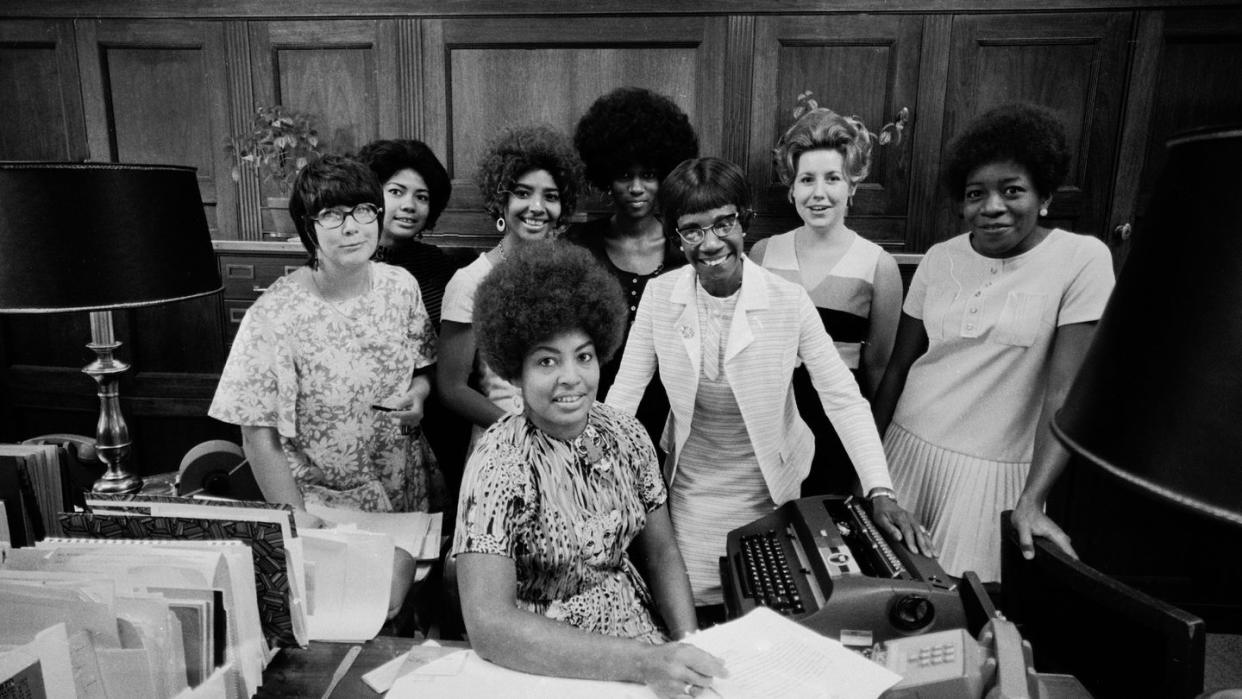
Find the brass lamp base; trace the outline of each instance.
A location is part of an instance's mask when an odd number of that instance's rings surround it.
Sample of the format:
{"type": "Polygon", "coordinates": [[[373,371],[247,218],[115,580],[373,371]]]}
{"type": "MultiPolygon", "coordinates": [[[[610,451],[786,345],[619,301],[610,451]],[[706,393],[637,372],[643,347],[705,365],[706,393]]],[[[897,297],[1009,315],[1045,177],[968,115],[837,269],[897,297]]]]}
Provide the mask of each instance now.
{"type": "Polygon", "coordinates": [[[122,344],[114,340],[111,311],[96,311],[91,313],[92,342],[86,346],[96,353],[97,359],[81,370],[97,382],[100,407],[96,433],[96,450],[99,458],[106,466],[105,474],[92,485],[92,492],[104,494],[126,494],[139,492],[143,484],[142,478],[128,471],[127,466],[131,443],[128,428],[120,409],[118,383],[120,375],[129,369],[129,365],[113,357],[113,351],[122,344]]]}

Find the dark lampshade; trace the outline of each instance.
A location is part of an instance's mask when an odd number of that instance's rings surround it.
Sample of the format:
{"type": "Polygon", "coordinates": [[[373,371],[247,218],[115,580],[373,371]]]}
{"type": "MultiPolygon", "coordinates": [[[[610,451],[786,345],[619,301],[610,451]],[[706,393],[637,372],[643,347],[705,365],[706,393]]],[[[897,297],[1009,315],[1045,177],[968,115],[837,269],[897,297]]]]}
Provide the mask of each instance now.
{"type": "Polygon", "coordinates": [[[151,305],[219,292],[221,286],[194,168],[177,166],[100,163],[58,163],[0,162],[0,312],[33,313],[75,310],[100,310],[151,305]]]}
{"type": "Polygon", "coordinates": [[[1132,249],[1089,351],[1062,410],[1054,417],[1053,430],[1072,451],[1125,481],[1166,500],[1227,522],[1242,524],[1242,170],[1242,128],[1188,133],[1169,142],[1168,160],[1156,187],[1148,220],[1135,235],[1132,249]]]}

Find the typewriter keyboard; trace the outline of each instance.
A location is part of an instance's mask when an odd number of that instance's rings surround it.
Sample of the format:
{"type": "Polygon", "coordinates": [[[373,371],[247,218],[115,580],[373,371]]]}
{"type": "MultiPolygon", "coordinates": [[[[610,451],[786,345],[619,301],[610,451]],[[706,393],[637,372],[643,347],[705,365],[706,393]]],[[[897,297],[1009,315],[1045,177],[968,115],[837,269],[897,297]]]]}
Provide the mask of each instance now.
{"type": "Polygon", "coordinates": [[[805,608],[785,558],[778,532],[771,530],[763,533],[743,536],[740,540],[742,558],[750,589],[758,604],[766,606],[784,614],[804,613],[805,608]]]}

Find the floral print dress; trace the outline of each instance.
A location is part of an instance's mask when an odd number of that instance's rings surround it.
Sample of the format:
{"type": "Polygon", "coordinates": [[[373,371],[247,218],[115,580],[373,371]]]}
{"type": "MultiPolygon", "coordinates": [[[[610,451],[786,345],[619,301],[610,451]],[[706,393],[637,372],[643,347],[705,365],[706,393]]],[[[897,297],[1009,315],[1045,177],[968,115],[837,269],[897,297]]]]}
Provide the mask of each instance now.
{"type": "Polygon", "coordinates": [[[398,420],[389,413],[372,409],[373,404],[394,402],[408,391],[416,370],[435,363],[436,334],[421,301],[419,287],[410,273],[394,266],[372,263],[372,286],[369,292],[337,304],[320,299],[291,274],[276,281],[248,310],[240,326],[208,415],[234,425],[276,427],[286,460],[306,502],[366,511],[426,511],[443,505],[443,478],[421,432],[402,434],[398,420]]]}
{"type": "Polygon", "coordinates": [[[593,405],[585,431],[570,443],[545,434],[521,414],[505,415],[484,434],[465,469],[453,553],[487,553],[513,558],[516,570],[518,606],[587,631],[660,643],[666,639],[654,620],[651,594],[625,551],[646,524],[647,513],[663,505],[667,496],[653,448],[639,421],[601,403],[593,405]]]}

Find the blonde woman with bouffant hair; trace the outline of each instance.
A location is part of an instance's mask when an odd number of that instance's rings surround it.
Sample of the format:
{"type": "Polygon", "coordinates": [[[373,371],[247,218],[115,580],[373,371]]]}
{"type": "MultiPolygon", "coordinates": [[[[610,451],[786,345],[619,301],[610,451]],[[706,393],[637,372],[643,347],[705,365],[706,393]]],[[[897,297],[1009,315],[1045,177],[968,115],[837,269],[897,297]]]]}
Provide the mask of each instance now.
{"type": "MultiPolygon", "coordinates": [[[[836,347],[866,397],[871,397],[879,383],[891,353],[900,314],[902,287],[898,266],[892,256],[845,225],[859,182],[869,174],[873,137],[861,120],[815,106],[813,100],[807,100],[811,109],[799,109],[796,122],[785,132],[774,151],[774,165],[803,224],[791,231],[758,242],[749,255],[755,262],[806,289],[836,347]]],[[[800,367],[793,377],[798,410],[816,434],[816,451],[810,474],[803,483],[803,495],[854,492],[857,476],[834,429],[822,410],[806,369],[800,367]]]]}

